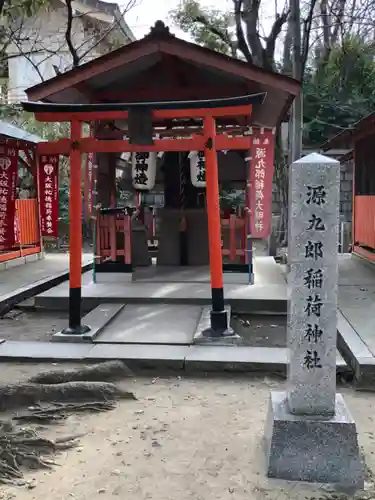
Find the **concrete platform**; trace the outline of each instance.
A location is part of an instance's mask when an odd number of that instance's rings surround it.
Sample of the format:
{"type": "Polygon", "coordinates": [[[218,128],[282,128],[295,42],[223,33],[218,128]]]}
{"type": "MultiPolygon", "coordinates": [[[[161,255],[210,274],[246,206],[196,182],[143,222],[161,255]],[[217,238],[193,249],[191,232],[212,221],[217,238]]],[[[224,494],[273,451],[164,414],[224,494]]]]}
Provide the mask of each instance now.
{"type": "MultiPolygon", "coordinates": [[[[207,306],[211,304],[211,291],[210,284],[207,280],[207,269],[196,275],[197,269],[188,271],[177,267],[173,272],[168,272],[165,280],[159,281],[160,277],[147,278],[131,283],[93,283],[91,273],[86,273],[83,277],[82,294],[84,310],[90,310],[104,302],[139,303],[179,304],[207,306]],[[184,281],[187,272],[191,272],[195,281],[184,281]]],[[[285,278],[281,268],[271,257],[260,257],[255,260],[255,285],[239,284],[224,284],[225,302],[230,305],[233,312],[257,312],[285,314],[287,310],[287,292],[285,278]]],[[[35,306],[58,310],[68,309],[68,283],[64,283],[36,297],[35,306]]]]}
{"type": "Polygon", "coordinates": [[[366,344],[354,329],[345,316],[339,310],[338,315],[338,337],[337,342],[338,348],[348,366],[351,368],[355,376],[357,388],[363,388],[369,386],[373,387],[375,382],[375,357],[366,344]]]}
{"type": "Polygon", "coordinates": [[[349,255],[341,255],[339,262],[339,303],[338,326],[338,347],[348,365],[352,367],[359,388],[373,385],[375,381],[375,330],[374,326],[375,304],[375,266],[358,257],[349,255]]]}
{"type": "MultiPolygon", "coordinates": [[[[154,265],[146,268],[138,268],[133,274],[133,281],[139,282],[162,283],[168,282],[173,283],[183,282],[190,283],[210,283],[210,271],[208,266],[190,266],[186,267],[168,266],[158,266],[154,265]]],[[[259,256],[254,258],[254,283],[260,285],[260,284],[267,285],[274,284],[285,285],[285,277],[280,265],[276,263],[273,257],[265,256],[259,256]]],[[[224,283],[233,284],[241,284],[248,283],[248,273],[228,272],[224,272],[223,277],[224,283]]]]}
{"type": "MultiPolygon", "coordinates": [[[[69,254],[46,254],[44,259],[32,261],[20,266],[6,269],[0,273],[0,316],[19,303],[45,291],[62,283],[69,278],[69,254]]],[[[82,259],[82,271],[87,272],[92,266],[92,254],[83,254],[82,259]]]]}
{"type": "MultiPolygon", "coordinates": [[[[171,282],[176,283],[180,282],[193,283],[210,283],[210,272],[208,266],[191,266],[187,267],[165,266],[152,266],[144,268],[138,268],[133,274],[132,282],[145,283],[160,283],[171,282]]],[[[223,272],[223,282],[227,284],[249,284],[249,277],[248,273],[230,272],[223,272]]]]}

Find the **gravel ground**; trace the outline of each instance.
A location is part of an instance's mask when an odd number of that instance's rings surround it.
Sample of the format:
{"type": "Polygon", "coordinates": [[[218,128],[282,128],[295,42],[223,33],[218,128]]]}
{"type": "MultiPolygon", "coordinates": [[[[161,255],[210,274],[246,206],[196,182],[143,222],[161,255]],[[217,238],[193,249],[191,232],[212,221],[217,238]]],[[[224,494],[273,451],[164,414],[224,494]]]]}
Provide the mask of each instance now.
{"type": "MultiPolygon", "coordinates": [[[[131,500],[211,500],[330,500],[347,498],[341,494],[319,486],[270,480],[265,477],[262,447],[262,438],[268,398],[270,390],[282,390],[284,386],[282,382],[268,378],[183,378],[174,376],[169,378],[142,378],[124,381],[121,385],[135,393],[139,401],[125,401],[109,413],[71,417],[62,425],[53,426],[47,430],[48,437],[85,433],[78,449],[68,450],[57,460],[59,465],[54,470],[31,473],[26,476],[28,487],[2,487],[0,495],[1,500],[37,500],[41,498],[89,500],[120,498],[131,500]]],[[[355,392],[349,388],[341,388],[346,400],[357,422],[360,439],[369,468],[375,470],[375,455],[374,420],[375,394],[355,392]]],[[[51,364],[2,364],[2,382],[13,381],[50,368],[51,364]]],[[[355,497],[362,500],[375,499],[375,487],[370,475],[366,482],[366,490],[355,497]]]]}

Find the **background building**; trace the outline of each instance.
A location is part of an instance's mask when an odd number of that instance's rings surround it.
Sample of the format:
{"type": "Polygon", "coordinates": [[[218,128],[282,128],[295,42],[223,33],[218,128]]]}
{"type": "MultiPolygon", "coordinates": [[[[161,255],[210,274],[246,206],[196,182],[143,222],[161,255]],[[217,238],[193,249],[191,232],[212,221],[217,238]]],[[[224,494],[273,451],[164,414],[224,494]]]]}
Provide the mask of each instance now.
{"type": "Polygon", "coordinates": [[[4,66],[3,73],[0,83],[0,98],[3,103],[16,103],[26,98],[25,89],[56,76],[58,74],[111,51],[134,40],[134,36],[124,19],[124,13],[120,9],[117,3],[109,3],[99,0],[78,0],[71,3],[72,10],[70,16],[66,2],[59,0],[51,0],[47,2],[41,2],[40,8],[32,14],[24,12],[18,12],[8,20],[5,29],[5,35],[8,39],[5,49],[7,62],[4,66]]]}

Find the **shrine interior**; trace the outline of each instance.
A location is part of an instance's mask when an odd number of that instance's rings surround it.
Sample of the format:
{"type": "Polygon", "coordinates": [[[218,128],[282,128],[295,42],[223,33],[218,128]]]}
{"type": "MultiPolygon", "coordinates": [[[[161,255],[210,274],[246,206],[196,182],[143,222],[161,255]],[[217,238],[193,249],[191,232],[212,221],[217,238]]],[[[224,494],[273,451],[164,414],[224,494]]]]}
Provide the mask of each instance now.
{"type": "MultiPolygon", "coordinates": [[[[98,165],[98,179],[97,190],[98,202],[104,209],[117,207],[117,215],[112,211],[102,210],[97,230],[103,233],[109,225],[103,218],[116,218],[119,229],[116,233],[116,245],[118,249],[124,249],[125,242],[120,220],[127,216],[131,218],[132,265],[136,268],[153,265],[160,266],[209,266],[208,232],[205,193],[205,188],[194,185],[197,177],[192,179],[190,163],[192,159],[188,152],[166,152],[158,155],[155,161],[155,182],[151,189],[136,191],[133,186],[131,161],[126,161],[113,154],[99,154],[97,159],[98,165]],[[123,210],[124,205],[137,210],[130,215],[124,215],[123,210]],[[160,201],[157,205],[147,201],[154,192],[154,199],[159,197],[160,201]],[[127,201],[123,200],[124,192],[127,196],[127,201]],[[110,184],[107,179],[113,179],[110,184]]],[[[218,153],[219,177],[220,186],[236,194],[236,200],[242,199],[242,205],[231,208],[229,199],[226,207],[221,206],[222,220],[228,220],[231,213],[239,221],[243,221],[243,225],[236,224],[237,249],[245,249],[245,214],[244,210],[246,183],[246,163],[242,152],[230,151],[218,153]]],[[[223,247],[229,247],[229,224],[223,230],[223,247]]],[[[233,264],[245,264],[245,255],[235,257],[233,264]]],[[[146,164],[147,171],[141,170],[141,175],[148,176],[152,175],[152,166],[146,164]]],[[[116,257],[120,262],[122,257],[116,257]]],[[[105,238],[102,234],[101,241],[105,238]]]]}

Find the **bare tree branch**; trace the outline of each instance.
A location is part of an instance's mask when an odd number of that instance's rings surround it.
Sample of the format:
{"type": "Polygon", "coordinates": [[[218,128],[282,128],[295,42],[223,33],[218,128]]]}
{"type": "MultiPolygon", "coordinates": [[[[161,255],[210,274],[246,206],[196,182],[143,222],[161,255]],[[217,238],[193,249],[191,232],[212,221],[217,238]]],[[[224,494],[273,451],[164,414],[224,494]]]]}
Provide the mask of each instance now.
{"type": "Polygon", "coordinates": [[[67,23],[65,35],[65,39],[73,60],[73,65],[72,63],[73,68],[78,66],[80,62],[80,59],[76,50],[73,44],[72,37],[73,14],[72,4],[72,0],[65,0],[67,8],[67,12],[68,16],[67,19],[67,23]]]}
{"type": "Polygon", "coordinates": [[[310,38],[312,26],[314,12],[316,7],[317,0],[310,0],[310,4],[307,17],[304,19],[303,24],[302,42],[301,51],[301,72],[300,79],[302,80],[305,70],[310,47],[310,38]]]}
{"type": "Polygon", "coordinates": [[[274,59],[275,49],[277,40],[285,23],[286,23],[290,13],[289,8],[280,14],[277,14],[269,35],[266,40],[266,47],[264,53],[266,61],[270,61],[274,59]]]}

